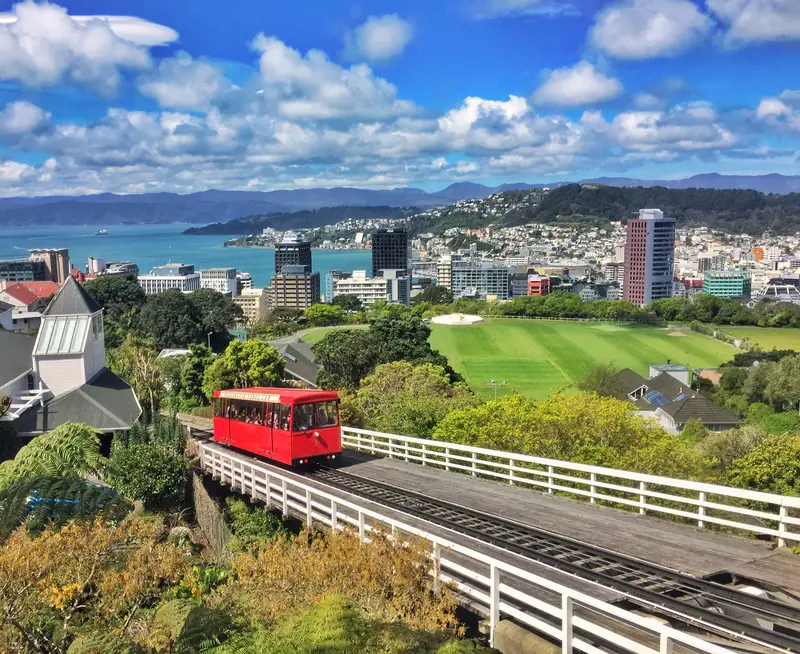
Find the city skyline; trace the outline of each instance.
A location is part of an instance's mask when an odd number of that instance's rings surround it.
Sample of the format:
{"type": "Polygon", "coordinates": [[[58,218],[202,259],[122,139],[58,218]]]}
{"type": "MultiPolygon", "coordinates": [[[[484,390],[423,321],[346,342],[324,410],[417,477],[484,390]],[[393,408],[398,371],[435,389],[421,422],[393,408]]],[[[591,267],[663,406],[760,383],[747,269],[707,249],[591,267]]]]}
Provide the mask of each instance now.
{"type": "Polygon", "coordinates": [[[599,176],[675,179],[712,171],[731,174],[799,173],[800,93],[791,82],[800,36],[800,4],[787,0],[507,0],[372,2],[369,7],[314,0],[280,6],[251,5],[221,12],[211,3],[118,3],[115,17],[97,0],[83,0],[58,4],[0,3],[0,197],[107,192],[195,191],[213,188],[245,190],[347,186],[382,188],[413,186],[436,190],[454,182],[543,182],[599,176]]]}

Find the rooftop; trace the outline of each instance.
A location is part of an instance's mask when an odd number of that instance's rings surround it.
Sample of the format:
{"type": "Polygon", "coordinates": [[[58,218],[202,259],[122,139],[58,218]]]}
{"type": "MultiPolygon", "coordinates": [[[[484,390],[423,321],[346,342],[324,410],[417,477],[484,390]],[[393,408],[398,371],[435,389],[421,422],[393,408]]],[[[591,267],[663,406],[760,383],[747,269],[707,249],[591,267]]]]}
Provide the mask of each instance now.
{"type": "Polygon", "coordinates": [[[65,281],[43,313],[42,316],[90,316],[102,310],[100,306],[78,282],[74,277],[70,276],[65,281]]]}

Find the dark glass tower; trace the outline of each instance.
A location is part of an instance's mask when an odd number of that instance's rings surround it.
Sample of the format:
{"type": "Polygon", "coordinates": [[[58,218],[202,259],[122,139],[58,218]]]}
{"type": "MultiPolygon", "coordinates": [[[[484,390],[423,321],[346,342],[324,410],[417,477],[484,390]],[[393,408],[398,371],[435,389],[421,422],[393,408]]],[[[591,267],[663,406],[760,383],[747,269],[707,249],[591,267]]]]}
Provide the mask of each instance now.
{"type": "Polygon", "coordinates": [[[312,271],[312,265],[311,242],[303,242],[299,240],[293,241],[288,241],[275,245],[275,269],[276,273],[280,273],[283,266],[305,266],[308,273],[312,271]]]}
{"type": "Polygon", "coordinates": [[[380,270],[395,270],[402,271],[406,276],[410,275],[411,245],[407,232],[402,229],[378,229],[372,236],[372,277],[380,276],[380,270]]]}

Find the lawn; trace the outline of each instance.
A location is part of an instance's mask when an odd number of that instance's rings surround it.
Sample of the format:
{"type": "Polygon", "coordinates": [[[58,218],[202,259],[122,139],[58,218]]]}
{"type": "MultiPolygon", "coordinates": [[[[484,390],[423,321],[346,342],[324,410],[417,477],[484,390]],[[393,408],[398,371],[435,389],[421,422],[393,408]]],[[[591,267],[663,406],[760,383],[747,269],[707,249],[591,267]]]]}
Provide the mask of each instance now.
{"type": "Polygon", "coordinates": [[[779,349],[790,349],[800,351],[800,329],[780,328],[763,328],[747,326],[720,326],[719,329],[733,336],[741,338],[745,337],[760,345],[763,349],[770,350],[774,348],[779,349]]]}
{"type": "Polygon", "coordinates": [[[737,351],[731,346],[691,331],[669,332],[663,328],[619,325],[608,323],[580,323],[528,320],[490,319],[484,323],[473,326],[454,326],[432,325],[431,345],[447,356],[451,365],[463,375],[475,392],[491,396],[494,392],[489,380],[506,381],[507,385],[498,388],[498,394],[516,391],[535,397],[544,397],[560,389],[570,387],[596,364],[612,362],[621,368],[630,368],[647,377],[650,363],[665,363],[667,359],[691,367],[715,367],[732,358],[737,351]]]}

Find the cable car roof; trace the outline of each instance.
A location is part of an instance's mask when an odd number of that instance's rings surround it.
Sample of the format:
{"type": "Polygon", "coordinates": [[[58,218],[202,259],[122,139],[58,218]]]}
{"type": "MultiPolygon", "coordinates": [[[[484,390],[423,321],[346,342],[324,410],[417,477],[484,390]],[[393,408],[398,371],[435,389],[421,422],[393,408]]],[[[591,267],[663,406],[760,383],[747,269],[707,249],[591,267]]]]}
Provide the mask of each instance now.
{"type": "Polygon", "coordinates": [[[334,391],[287,388],[273,388],[255,387],[253,388],[235,389],[216,391],[214,397],[243,400],[248,401],[290,404],[309,402],[338,400],[338,393],[334,391]]]}

